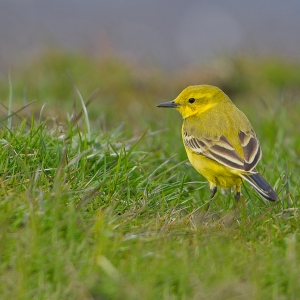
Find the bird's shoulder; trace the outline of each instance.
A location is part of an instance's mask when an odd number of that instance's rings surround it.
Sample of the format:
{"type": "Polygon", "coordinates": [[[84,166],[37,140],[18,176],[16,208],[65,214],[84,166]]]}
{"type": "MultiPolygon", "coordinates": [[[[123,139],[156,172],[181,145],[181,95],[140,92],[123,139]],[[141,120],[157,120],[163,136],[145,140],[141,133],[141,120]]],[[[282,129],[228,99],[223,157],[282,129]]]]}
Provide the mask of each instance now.
{"type": "Polygon", "coordinates": [[[234,146],[238,146],[240,143],[238,135],[240,131],[244,132],[247,135],[251,136],[256,137],[255,133],[250,122],[244,113],[237,108],[231,101],[222,105],[218,105],[209,110],[204,112],[199,115],[197,114],[183,120],[183,127],[188,134],[192,135],[196,138],[200,139],[205,138],[213,140],[218,140],[221,136],[225,136],[234,146]]]}

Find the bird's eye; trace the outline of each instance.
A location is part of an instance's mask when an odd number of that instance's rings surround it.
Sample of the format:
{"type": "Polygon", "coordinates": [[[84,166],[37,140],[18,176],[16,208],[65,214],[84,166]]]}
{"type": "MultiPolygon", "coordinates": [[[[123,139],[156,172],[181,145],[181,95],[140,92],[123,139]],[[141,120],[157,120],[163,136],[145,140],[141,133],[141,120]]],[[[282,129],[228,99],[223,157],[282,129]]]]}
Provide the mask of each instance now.
{"type": "Polygon", "coordinates": [[[189,103],[194,103],[195,102],[195,98],[191,98],[187,101],[189,101],[189,103]]]}

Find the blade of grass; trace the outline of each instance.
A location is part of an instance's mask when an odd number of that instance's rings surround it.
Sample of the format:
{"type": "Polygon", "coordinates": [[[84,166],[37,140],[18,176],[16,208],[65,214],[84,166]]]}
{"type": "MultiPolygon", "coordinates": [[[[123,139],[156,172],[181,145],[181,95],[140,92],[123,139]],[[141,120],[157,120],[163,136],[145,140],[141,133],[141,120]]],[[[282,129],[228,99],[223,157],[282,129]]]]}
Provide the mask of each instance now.
{"type": "Polygon", "coordinates": [[[26,105],[17,110],[18,111],[13,112],[6,117],[1,120],[0,119],[0,123],[2,123],[6,120],[12,117],[12,116],[16,115],[21,111],[28,107],[29,106],[33,103],[37,101],[35,100],[32,101],[26,105]]]}
{"type": "Polygon", "coordinates": [[[12,88],[12,84],[11,80],[10,71],[8,75],[9,87],[9,92],[8,107],[8,111],[7,126],[10,130],[12,126],[12,120],[11,116],[12,112],[12,100],[13,102],[12,97],[13,97],[12,94],[13,93],[12,88]]]}

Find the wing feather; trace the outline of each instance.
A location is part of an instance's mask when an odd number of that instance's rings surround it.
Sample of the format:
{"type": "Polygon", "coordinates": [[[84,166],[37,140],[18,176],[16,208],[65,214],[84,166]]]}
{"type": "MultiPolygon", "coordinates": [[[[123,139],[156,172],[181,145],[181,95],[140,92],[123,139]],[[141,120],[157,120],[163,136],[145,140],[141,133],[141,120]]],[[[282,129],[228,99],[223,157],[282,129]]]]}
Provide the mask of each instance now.
{"type": "Polygon", "coordinates": [[[261,158],[262,152],[261,154],[261,149],[259,143],[259,142],[254,132],[250,132],[246,133],[240,130],[239,135],[239,139],[240,139],[243,151],[245,164],[245,169],[246,171],[250,171],[254,169],[258,162],[261,158]]]}
{"type": "Polygon", "coordinates": [[[227,167],[242,171],[253,171],[256,165],[261,157],[261,151],[259,143],[256,137],[255,133],[245,133],[240,130],[239,137],[243,151],[244,158],[243,156],[242,158],[229,142],[226,137],[222,136],[218,139],[213,140],[206,138],[198,139],[189,134],[185,130],[183,134],[183,139],[186,147],[193,151],[194,153],[203,155],[213,160],[214,160],[227,167]]]}

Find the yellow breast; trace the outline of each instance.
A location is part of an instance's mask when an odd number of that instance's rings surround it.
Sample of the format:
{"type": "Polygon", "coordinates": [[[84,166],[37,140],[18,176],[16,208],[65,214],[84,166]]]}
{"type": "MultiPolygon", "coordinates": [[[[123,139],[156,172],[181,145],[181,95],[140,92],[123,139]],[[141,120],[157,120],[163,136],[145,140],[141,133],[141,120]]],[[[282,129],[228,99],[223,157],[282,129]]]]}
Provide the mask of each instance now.
{"type": "Polygon", "coordinates": [[[217,162],[213,160],[202,155],[196,154],[186,147],[185,147],[187,154],[189,160],[193,167],[201,174],[210,182],[222,188],[228,188],[237,185],[241,184],[241,179],[236,171],[224,166],[217,162]]]}

